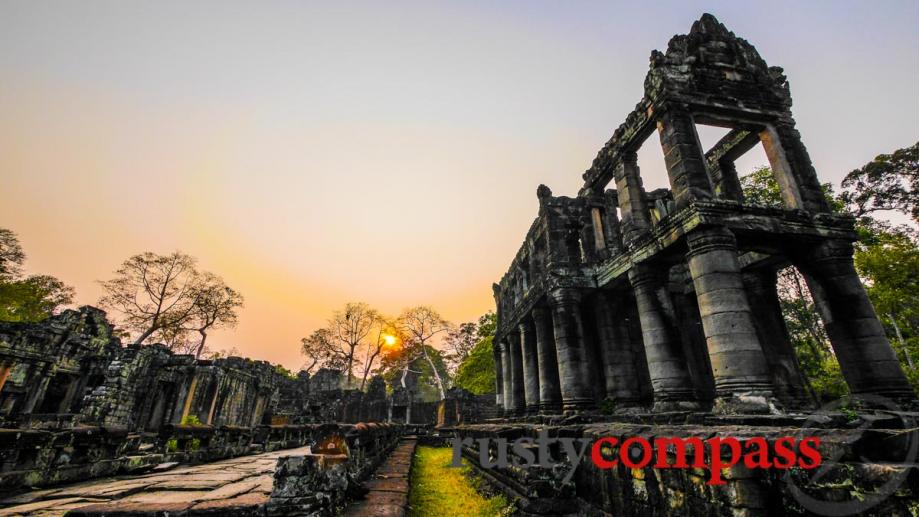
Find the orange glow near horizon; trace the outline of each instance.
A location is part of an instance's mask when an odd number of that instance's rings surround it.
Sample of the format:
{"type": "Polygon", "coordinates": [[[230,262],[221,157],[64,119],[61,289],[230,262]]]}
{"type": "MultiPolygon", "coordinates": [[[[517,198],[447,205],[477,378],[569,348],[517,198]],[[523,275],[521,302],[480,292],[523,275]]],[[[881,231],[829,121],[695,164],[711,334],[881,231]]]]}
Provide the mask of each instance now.
{"type": "MultiPolygon", "coordinates": [[[[474,321],[494,306],[491,285],[503,276],[537,212],[536,186],[544,182],[557,195],[577,195],[582,173],[640,97],[651,49],[664,49],[671,34],[686,33],[704,9],[684,2],[625,5],[605,2],[569,4],[500,2],[443,4],[426,2],[307,5],[302,3],[58,2],[0,2],[0,226],[17,232],[27,256],[26,271],[54,275],[77,289],[76,304],[96,304],[100,286],[127,257],[143,251],[188,253],[246,297],[237,328],[213,332],[208,346],[298,369],[303,363],[299,342],[347,302],[361,301],[392,317],[409,306],[430,305],[452,322],[474,321]]],[[[915,62],[917,5],[849,5],[838,12],[801,3],[787,9],[725,2],[712,12],[733,31],[755,44],[769,64],[783,67],[791,82],[795,116],[821,181],[834,181],[879,154],[912,144],[919,107],[909,102],[919,75],[915,62]],[[871,26],[871,38],[854,38],[871,26]]],[[[667,184],[657,136],[650,137],[640,165],[646,185],[667,184]]],[[[765,162],[761,156],[739,166],[740,171],[765,162]]]]}

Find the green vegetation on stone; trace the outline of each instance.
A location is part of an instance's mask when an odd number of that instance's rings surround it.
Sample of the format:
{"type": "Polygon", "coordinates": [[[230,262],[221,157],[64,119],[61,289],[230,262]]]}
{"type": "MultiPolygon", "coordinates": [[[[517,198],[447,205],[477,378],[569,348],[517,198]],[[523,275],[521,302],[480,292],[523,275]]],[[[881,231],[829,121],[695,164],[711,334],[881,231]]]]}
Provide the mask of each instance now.
{"type": "Polygon", "coordinates": [[[478,491],[483,481],[474,475],[471,468],[464,459],[464,467],[458,468],[451,467],[452,459],[452,448],[419,446],[416,451],[413,461],[411,480],[412,485],[408,513],[409,517],[446,516],[462,517],[512,515],[513,507],[502,494],[487,498],[478,491]]]}

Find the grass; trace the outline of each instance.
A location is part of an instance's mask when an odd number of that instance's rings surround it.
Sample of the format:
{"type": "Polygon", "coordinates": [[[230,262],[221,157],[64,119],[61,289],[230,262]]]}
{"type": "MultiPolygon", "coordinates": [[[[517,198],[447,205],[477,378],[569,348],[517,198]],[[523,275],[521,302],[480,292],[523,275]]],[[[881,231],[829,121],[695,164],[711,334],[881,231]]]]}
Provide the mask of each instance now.
{"type": "Polygon", "coordinates": [[[462,468],[451,468],[452,456],[452,448],[419,446],[416,450],[412,467],[411,488],[408,517],[442,516],[461,517],[488,517],[502,515],[510,515],[511,506],[503,495],[485,498],[477,489],[483,481],[472,473],[472,469],[464,459],[462,468]]]}

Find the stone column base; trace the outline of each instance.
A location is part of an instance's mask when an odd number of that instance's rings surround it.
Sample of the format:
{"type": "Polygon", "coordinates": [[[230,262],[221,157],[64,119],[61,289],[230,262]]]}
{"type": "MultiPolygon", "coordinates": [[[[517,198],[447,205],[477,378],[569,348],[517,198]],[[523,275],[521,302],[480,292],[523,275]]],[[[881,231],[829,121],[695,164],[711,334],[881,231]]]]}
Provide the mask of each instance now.
{"type": "Polygon", "coordinates": [[[545,415],[555,415],[561,413],[561,402],[545,402],[539,404],[539,413],[545,415]]]}
{"type": "Polygon", "coordinates": [[[673,412],[696,411],[700,410],[701,406],[699,402],[691,400],[665,400],[653,403],[652,412],[658,413],[667,412],[673,412]]]}
{"type": "Polygon", "coordinates": [[[572,412],[580,412],[594,408],[596,404],[593,398],[585,397],[587,398],[580,398],[564,400],[562,404],[562,408],[565,413],[572,412]]]}
{"type": "Polygon", "coordinates": [[[783,410],[771,391],[752,391],[748,392],[736,392],[720,395],[716,398],[713,407],[712,412],[716,414],[783,414],[783,410]]]}

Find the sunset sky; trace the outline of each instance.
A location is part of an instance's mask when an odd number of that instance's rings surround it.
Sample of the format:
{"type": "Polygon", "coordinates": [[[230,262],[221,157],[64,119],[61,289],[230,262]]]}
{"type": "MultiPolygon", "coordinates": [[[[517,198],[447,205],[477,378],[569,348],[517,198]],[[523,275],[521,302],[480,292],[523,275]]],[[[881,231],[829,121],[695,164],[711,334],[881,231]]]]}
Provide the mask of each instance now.
{"type": "MultiPolygon", "coordinates": [[[[471,320],[493,307],[491,284],[504,273],[537,211],[536,186],[545,182],[557,194],[576,195],[583,171],[640,98],[651,49],[664,49],[671,35],[685,32],[706,10],[754,45],[770,65],[784,67],[791,84],[796,120],[822,181],[833,181],[878,155],[917,141],[919,65],[919,2],[645,2],[473,1],[441,2],[57,2],[0,0],[0,226],[17,232],[28,255],[28,272],[53,274],[76,288],[78,304],[95,304],[101,292],[95,281],[108,278],[125,258],[140,251],[187,252],[246,296],[238,329],[215,333],[209,345],[299,368],[299,341],[346,301],[364,301],[392,315],[408,305],[429,304],[455,322],[471,320]]],[[[646,186],[654,188],[668,184],[655,136],[640,154],[646,186]]],[[[741,162],[741,172],[766,161],[755,152],[741,162]]],[[[713,142],[720,134],[706,130],[702,141],[713,142]]]]}

